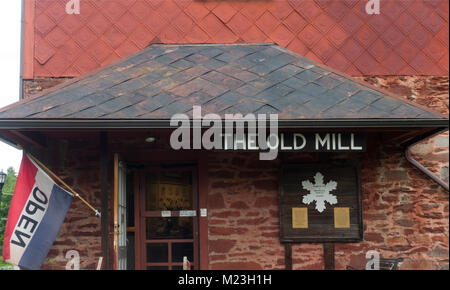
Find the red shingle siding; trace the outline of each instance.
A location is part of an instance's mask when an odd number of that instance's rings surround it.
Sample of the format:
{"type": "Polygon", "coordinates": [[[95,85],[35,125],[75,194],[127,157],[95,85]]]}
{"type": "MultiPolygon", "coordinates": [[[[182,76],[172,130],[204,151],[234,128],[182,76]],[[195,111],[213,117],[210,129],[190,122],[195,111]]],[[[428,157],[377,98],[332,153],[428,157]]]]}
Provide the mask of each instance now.
{"type": "Polygon", "coordinates": [[[150,0],[112,1],[82,0],[80,15],[69,15],[65,13],[66,0],[35,0],[34,13],[27,13],[30,21],[34,21],[34,39],[27,37],[24,42],[34,41],[34,49],[30,49],[30,45],[25,45],[25,63],[34,63],[32,67],[24,66],[24,76],[47,77],[76,76],[142,49],[151,43],[216,43],[239,42],[273,42],[351,75],[448,75],[448,25],[449,21],[448,1],[393,1],[382,1],[380,15],[367,15],[365,11],[366,0],[352,1],[287,0],[243,1],[150,0]]]}

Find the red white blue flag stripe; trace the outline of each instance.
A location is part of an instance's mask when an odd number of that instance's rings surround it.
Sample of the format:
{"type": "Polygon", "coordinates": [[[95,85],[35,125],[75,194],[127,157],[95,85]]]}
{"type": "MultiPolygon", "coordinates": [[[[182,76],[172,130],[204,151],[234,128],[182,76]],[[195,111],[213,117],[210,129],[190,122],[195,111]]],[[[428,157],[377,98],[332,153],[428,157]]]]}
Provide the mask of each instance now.
{"type": "Polygon", "coordinates": [[[39,269],[47,256],[50,249],[58,233],[72,202],[73,195],[60,187],[40,168],[24,153],[9,211],[4,237],[3,260],[11,264],[16,265],[22,268],[32,270],[39,269]]]}

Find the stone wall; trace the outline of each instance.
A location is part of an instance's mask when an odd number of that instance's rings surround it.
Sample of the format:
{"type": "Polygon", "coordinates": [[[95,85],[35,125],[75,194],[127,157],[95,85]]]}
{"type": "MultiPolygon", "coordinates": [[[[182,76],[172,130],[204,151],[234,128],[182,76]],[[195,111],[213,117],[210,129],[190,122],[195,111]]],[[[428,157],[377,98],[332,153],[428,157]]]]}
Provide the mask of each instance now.
{"type": "MultiPolygon", "coordinates": [[[[78,251],[80,260],[80,269],[86,269],[95,270],[97,266],[98,260],[102,255],[101,248],[101,225],[99,217],[79,199],[74,197],[70,208],[64,222],[43,266],[42,269],[64,269],[69,260],[66,255],[70,250],[74,250],[78,251]]],[[[100,193],[98,140],[85,138],[64,140],[52,144],[50,148],[52,153],[46,163],[51,165],[51,169],[88,202],[99,210],[101,210],[100,193]]],[[[40,160],[45,160],[46,156],[40,156],[40,160]]]]}
{"type": "MultiPolygon", "coordinates": [[[[344,269],[347,265],[365,267],[365,253],[369,250],[379,251],[382,257],[403,257],[405,261],[400,269],[438,269],[448,267],[449,195],[405,160],[402,147],[371,145],[380,150],[371,150],[356,156],[362,163],[364,242],[336,244],[336,269],[344,269]]],[[[283,162],[300,163],[319,162],[316,154],[296,154],[282,155],[276,161],[259,161],[257,153],[228,153],[210,152],[208,156],[209,193],[208,200],[209,224],[209,269],[284,269],[284,248],[279,241],[278,182],[278,168],[283,162]]],[[[101,255],[100,220],[93,212],[75,198],[65,221],[44,265],[43,269],[63,269],[68,261],[65,256],[69,250],[79,250],[82,269],[94,269],[101,255]]],[[[55,144],[52,169],[96,207],[100,209],[100,199],[98,145],[93,139],[72,139],[55,144]]],[[[324,269],[322,244],[308,244],[293,245],[293,269],[324,269]]],[[[332,158],[351,158],[346,154],[331,154],[332,158]]]]}
{"type": "Polygon", "coordinates": [[[435,269],[448,268],[448,233],[449,229],[448,216],[449,193],[433,182],[420,171],[407,162],[401,148],[386,146],[377,152],[368,152],[362,161],[363,207],[364,229],[365,237],[363,243],[355,244],[344,244],[336,246],[336,267],[343,270],[347,264],[361,267],[365,254],[369,250],[378,250],[382,257],[391,258],[403,257],[405,262],[401,264],[401,269],[435,269]]]}
{"type": "Polygon", "coordinates": [[[258,161],[257,154],[248,154],[218,153],[209,155],[209,194],[208,199],[209,221],[209,260],[211,269],[282,269],[285,263],[279,258],[284,257],[284,249],[278,240],[279,235],[278,192],[278,180],[277,176],[279,161],[258,161]]]}
{"type": "MultiPolygon", "coordinates": [[[[433,269],[448,268],[448,233],[449,229],[448,216],[449,194],[408,163],[404,157],[402,148],[393,146],[383,146],[379,144],[374,148],[381,148],[360,155],[362,174],[362,182],[364,241],[360,243],[352,243],[336,244],[336,269],[344,269],[349,265],[358,268],[365,268],[365,253],[370,250],[377,250],[382,257],[389,258],[403,257],[405,260],[400,269],[433,269]]],[[[244,154],[216,153],[210,154],[209,175],[210,180],[209,199],[209,247],[210,269],[284,269],[284,248],[279,241],[278,182],[278,171],[281,161],[258,161],[258,154],[244,154]]],[[[306,244],[293,245],[293,269],[323,269],[324,265],[322,244],[306,244]]],[[[308,163],[315,160],[311,155],[297,154],[295,162],[308,163]]],[[[344,155],[332,155],[332,158],[352,158],[344,155]]],[[[287,162],[294,162],[290,157],[287,162]]]]}

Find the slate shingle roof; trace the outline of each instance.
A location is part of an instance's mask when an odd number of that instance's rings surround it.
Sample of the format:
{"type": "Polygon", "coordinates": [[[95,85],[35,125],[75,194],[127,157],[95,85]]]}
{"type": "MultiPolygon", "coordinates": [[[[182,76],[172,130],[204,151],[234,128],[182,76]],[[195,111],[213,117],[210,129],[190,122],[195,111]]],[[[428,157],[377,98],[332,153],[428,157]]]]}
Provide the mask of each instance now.
{"type": "Polygon", "coordinates": [[[273,44],[175,45],[163,45],[155,44],[134,55],[94,73],[67,83],[60,88],[0,110],[0,119],[112,119],[116,120],[141,119],[170,119],[173,114],[192,111],[192,105],[202,105],[202,114],[215,113],[222,115],[228,113],[279,113],[279,119],[286,120],[309,119],[439,119],[444,117],[363,84],[348,77],[319,65],[312,61],[273,44]]]}

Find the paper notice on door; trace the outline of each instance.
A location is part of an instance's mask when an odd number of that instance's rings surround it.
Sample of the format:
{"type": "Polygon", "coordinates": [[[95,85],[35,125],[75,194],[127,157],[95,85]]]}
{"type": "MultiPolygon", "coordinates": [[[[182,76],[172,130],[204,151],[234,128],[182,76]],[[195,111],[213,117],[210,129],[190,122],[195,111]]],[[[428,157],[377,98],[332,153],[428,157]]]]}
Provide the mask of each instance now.
{"type": "Polygon", "coordinates": [[[350,228],[350,219],[349,208],[347,207],[335,207],[334,210],[334,227],[337,228],[350,228]]]}
{"type": "Polygon", "coordinates": [[[171,217],[171,211],[161,211],[161,217],[171,217]]]}
{"type": "Polygon", "coordinates": [[[292,208],[292,228],[308,228],[308,209],[305,207],[301,208],[292,208]]]}
{"type": "Polygon", "coordinates": [[[200,216],[203,217],[207,217],[207,209],[205,208],[201,208],[200,211],[200,216]]]}
{"type": "Polygon", "coordinates": [[[195,217],[196,215],[196,211],[194,210],[182,210],[179,212],[179,216],[182,217],[195,217]]]}

